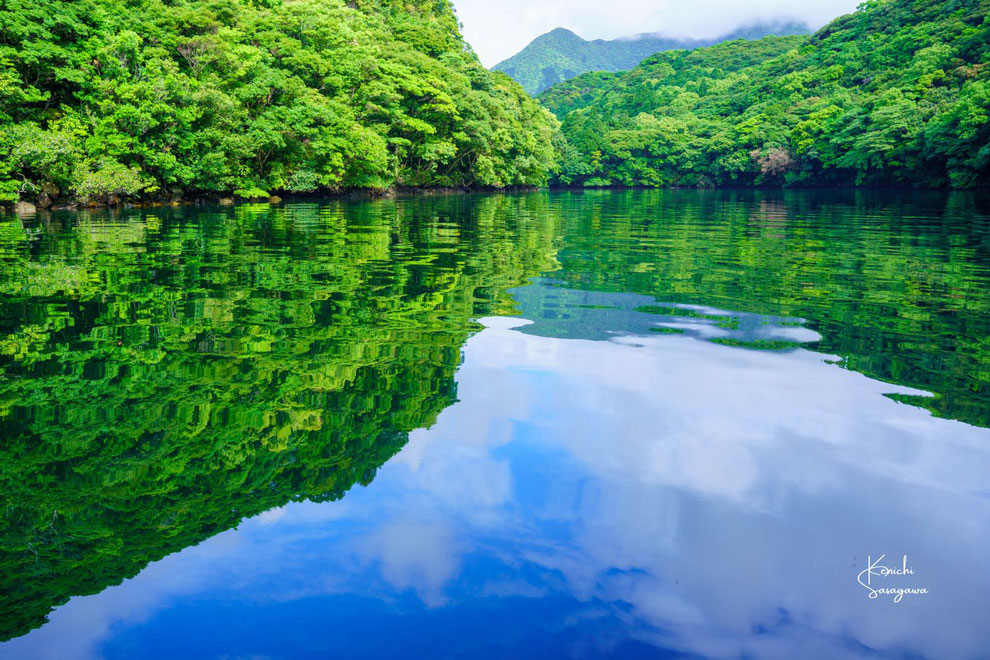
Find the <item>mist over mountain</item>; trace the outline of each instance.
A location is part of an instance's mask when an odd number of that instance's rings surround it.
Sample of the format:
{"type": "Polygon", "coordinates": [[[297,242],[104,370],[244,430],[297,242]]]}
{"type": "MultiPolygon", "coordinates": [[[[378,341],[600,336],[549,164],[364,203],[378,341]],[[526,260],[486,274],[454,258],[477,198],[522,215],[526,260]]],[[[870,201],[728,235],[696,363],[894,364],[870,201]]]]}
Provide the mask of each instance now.
{"type": "Polygon", "coordinates": [[[658,52],[679,49],[691,49],[739,39],[757,39],[772,35],[803,35],[812,32],[805,22],[786,19],[753,23],[739,27],[717,38],[699,39],[671,37],[660,32],[646,33],[610,40],[586,40],[566,28],[558,28],[538,37],[517,54],[495,65],[492,69],[503,71],[521,84],[528,93],[535,95],[554,85],[590,71],[614,72],[631,69],[644,59],[658,52]]]}

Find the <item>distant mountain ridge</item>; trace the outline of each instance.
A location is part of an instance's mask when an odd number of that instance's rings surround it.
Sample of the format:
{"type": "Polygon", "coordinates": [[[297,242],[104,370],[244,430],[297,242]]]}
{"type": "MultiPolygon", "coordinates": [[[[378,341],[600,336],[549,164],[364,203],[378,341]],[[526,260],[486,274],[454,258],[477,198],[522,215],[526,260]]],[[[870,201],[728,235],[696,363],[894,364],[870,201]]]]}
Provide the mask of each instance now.
{"type": "Polygon", "coordinates": [[[658,52],[679,49],[690,49],[738,39],[758,39],[765,36],[802,35],[812,32],[806,23],[791,20],[765,21],[740,27],[720,37],[709,39],[674,38],[658,33],[645,33],[626,38],[587,41],[568,29],[558,28],[538,37],[517,54],[495,65],[492,69],[502,71],[520,83],[528,93],[534,96],[554,85],[590,71],[602,71],[611,72],[631,69],[644,59],[658,52]]]}

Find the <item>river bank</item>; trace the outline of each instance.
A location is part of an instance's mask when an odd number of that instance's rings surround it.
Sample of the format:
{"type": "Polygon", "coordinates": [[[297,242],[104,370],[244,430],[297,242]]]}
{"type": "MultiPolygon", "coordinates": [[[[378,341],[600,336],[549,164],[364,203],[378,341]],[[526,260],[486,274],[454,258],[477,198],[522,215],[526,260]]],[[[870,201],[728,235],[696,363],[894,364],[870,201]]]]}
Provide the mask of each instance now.
{"type": "Polygon", "coordinates": [[[398,196],[432,196],[477,193],[511,193],[534,192],[542,188],[534,186],[513,186],[500,188],[478,187],[414,187],[396,186],[388,188],[353,188],[338,190],[326,189],[302,193],[286,191],[277,191],[271,195],[243,196],[232,193],[220,194],[198,193],[190,195],[175,194],[167,197],[132,200],[114,198],[97,201],[83,201],[72,198],[62,201],[53,199],[45,193],[46,197],[33,202],[22,200],[12,204],[0,204],[0,212],[11,212],[18,215],[28,215],[48,211],[74,211],[111,208],[117,209],[175,207],[194,206],[231,206],[244,203],[267,203],[275,206],[287,201],[312,198],[365,200],[392,198],[398,196]]]}

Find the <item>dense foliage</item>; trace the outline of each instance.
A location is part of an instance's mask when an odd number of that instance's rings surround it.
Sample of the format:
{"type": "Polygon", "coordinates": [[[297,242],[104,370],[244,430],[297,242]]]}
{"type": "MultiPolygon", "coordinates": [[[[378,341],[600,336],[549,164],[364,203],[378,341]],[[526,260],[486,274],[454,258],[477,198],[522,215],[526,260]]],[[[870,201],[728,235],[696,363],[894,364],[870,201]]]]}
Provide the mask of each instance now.
{"type": "Polygon", "coordinates": [[[369,483],[379,466],[402,447],[410,430],[431,425],[439,412],[455,401],[454,373],[474,318],[511,310],[504,290],[551,266],[553,232],[532,199],[459,197],[434,204],[294,205],[290,210],[249,204],[218,213],[131,213],[119,219],[64,215],[42,225],[0,216],[0,548],[0,641],[41,625],[50,609],[74,595],[94,593],[137,573],[146,564],[236,525],[241,519],[301,498],[319,501],[340,498],[354,483],[369,483]]]}
{"type": "Polygon", "coordinates": [[[652,54],[673,49],[690,49],[738,39],[757,39],[770,35],[808,34],[809,30],[807,24],[791,21],[748,24],[714,39],[678,39],[656,34],[643,34],[630,38],[586,41],[567,29],[558,28],[535,39],[520,52],[496,65],[493,69],[503,71],[522,84],[526,91],[535,96],[550,87],[586,72],[615,72],[630,69],[652,54]]]}
{"type": "Polygon", "coordinates": [[[68,199],[110,201],[127,196],[170,198],[206,193],[259,197],[275,191],[388,187],[393,185],[497,187],[544,184],[554,161],[555,120],[504,74],[486,71],[463,41],[449,0],[16,0],[0,4],[0,201],[68,199]]]}
{"type": "Polygon", "coordinates": [[[569,147],[557,183],[584,185],[908,185],[969,187],[988,184],[990,174],[990,0],[869,0],[855,13],[841,17],[808,38],[769,38],[755,42],[736,42],[697,50],[660,53],[618,78],[587,74],[546,92],[539,98],[562,118],[569,147]]]}
{"type": "MultiPolygon", "coordinates": [[[[684,86],[713,72],[725,75],[733,73],[787,52],[801,45],[805,41],[799,36],[784,37],[770,37],[751,42],[735,41],[708,48],[671,51],[650,59],[634,71],[617,73],[593,72],[585,74],[549,89],[539,96],[539,100],[562,120],[573,111],[592,106],[603,96],[630,92],[633,84],[632,75],[648,69],[652,70],[653,62],[662,61],[670,66],[672,71],[662,70],[674,76],[666,81],[684,86]]],[[[647,93],[650,87],[644,87],[641,93],[647,93]]],[[[643,79],[637,78],[635,82],[642,83],[643,79]]]]}

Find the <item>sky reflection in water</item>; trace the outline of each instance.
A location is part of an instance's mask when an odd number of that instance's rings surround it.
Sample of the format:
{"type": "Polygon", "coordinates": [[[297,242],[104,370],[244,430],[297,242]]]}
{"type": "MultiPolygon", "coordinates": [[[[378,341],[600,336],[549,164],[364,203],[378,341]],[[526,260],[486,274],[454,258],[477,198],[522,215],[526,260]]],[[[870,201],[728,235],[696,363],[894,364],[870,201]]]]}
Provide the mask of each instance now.
{"type": "Polygon", "coordinates": [[[129,581],[93,596],[75,598],[52,614],[49,625],[0,647],[0,657],[419,657],[440,654],[468,657],[691,657],[979,657],[990,645],[986,616],[990,600],[989,430],[941,418],[888,397],[893,394],[928,396],[925,392],[874,380],[835,364],[840,358],[794,346],[819,339],[801,320],[656,301],[653,297],[558,288],[549,280],[513,290],[522,316],[483,318],[484,329],[466,342],[457,398],[430,429],[418,430],[368,487],[354,489],[338,503],[290,503],[153,564],[129,581]],[[891,586],[926,586],[930,594],[871,600],[856,580],[869,555],[885,555],[895,565],[905,553],[916,575],[888,580],[891,586]],[[779,350],[751,350],[753,342],[769,342],[779,350]]]}

